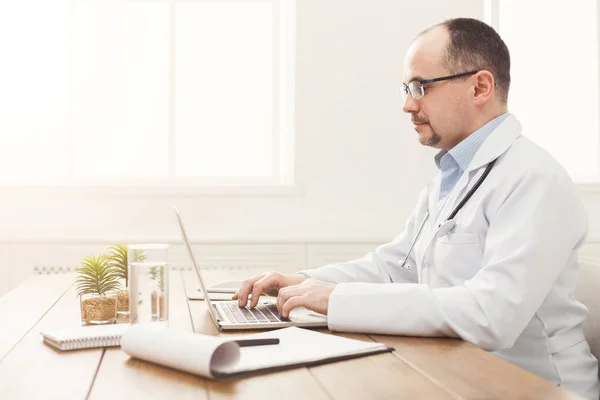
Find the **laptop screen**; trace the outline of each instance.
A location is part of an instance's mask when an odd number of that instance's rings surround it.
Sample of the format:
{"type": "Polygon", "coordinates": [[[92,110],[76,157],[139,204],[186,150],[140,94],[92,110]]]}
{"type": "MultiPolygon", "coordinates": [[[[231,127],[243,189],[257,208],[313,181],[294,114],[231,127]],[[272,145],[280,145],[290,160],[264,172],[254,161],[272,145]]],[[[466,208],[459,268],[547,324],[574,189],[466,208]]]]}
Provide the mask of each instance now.
{"type": "Polygon", "coordinates": [[[206,290],[206,286],[203,281],[200,269],[197,264],[195,259],[188,239],[186,233],[182,220],[180,213],[176,206],[172,206],[177,216],[178,221],[184,243],[187,248],[190,258],[195,269],[199,280],[202,291],[204,295],[204,300],[208,306],[209,312],[214,323],[217,328],[220,329],[220,325],[216,316],[212,303],[208,294],[206,290]]]}

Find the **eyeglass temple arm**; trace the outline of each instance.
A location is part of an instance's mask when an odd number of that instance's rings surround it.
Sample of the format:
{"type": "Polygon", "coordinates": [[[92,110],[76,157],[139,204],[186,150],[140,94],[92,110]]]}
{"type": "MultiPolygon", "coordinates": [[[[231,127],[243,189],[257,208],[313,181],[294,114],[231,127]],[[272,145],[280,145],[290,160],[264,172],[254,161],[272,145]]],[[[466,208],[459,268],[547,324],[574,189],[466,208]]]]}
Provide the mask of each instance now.
{"type": "Polygon", "coordinates": [[[421,80],[417,81],[422,84],[427,83],[431,83],[446,80],[452,79],[460,77],[474,74],[479,71],[469,71],[471,72],[467,72],[453,75],[444,77],[437,78],[431,79],[421,80]]]}

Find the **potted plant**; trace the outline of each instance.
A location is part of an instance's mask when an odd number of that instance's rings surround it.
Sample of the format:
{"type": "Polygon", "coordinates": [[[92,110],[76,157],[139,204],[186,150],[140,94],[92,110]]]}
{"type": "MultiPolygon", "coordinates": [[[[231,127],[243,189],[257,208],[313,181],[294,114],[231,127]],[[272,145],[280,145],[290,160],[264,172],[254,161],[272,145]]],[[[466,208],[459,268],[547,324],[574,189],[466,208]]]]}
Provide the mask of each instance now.
{"type": "Polygon", "coordinates": [[[127,315],[129,312],[128,275],[127,246],[122,244],[114,244],[109,247],[109,256],[108,254],[110,264],[118,278],[124,282],[121,282],[122,287],[117,293],[117,314],[127,315]]]}
{"type": "MultiPolygon", "coordinates": [[[[109,254],[110,264],[118,277],[122,282],[122,287],[117,294],[117,314],[128,316],[129,312],[129,294],[128,290],[129,288],[128,265],[128,252],[127,245],[121,244],[114,244],[109,247],[109,254]]],[[[133,261],[139,262],[145,260],[146,258],[142,251],[138,250],[133,252],[133,261]]]]}
{"type": "Polygon", "coordinates": [[[76,288],[77,294],[80,298],[81,316],[82,322],[88,324],[101,324],[112,323],[116,321],[116,293],[120,287],[117,274],[111,266],[109,257],[104,255],[92,255],[84,258],[81,263],[81,268],[77,268],[76,288]]]}
{"type": "Polygon", "coordinates": [[[151,293],[151,305],[152,317],[161,320],[167,317],[166,315],[165,300],[165,269],[164,265],[159,267],[155,266],[149,268],[149,276],[155,283],[154,287],[151,293]]]}

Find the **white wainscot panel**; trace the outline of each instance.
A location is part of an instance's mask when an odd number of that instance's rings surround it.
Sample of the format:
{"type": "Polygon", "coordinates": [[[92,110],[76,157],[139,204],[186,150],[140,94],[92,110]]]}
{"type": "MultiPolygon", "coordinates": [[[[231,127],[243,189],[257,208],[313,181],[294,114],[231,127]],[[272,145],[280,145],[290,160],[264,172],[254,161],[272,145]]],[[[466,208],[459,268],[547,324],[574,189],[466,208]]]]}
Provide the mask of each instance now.
{"type": "MultiPolygon", "coordinates": [[[[83,257],[93,254],[106,253],[110,243],[71,244],[67,243],[20,244],[0,244],[0,296],[36,274],[50,274],[74,272],[83,257]]],[[[294,244],[197,244],[192,244],[192,250],[200,267],[209,269],[214,268],[262,268],[285,271],[294,271],[304,268],[306,264],[306,252],[304,243],[294,244]]],[[[191,269],[190,259],[186,249],[182,244],[170,244],[169,253],[169,264],[176,269],[191,269]]]]}
{"type": "MultiPolygon", "coordinates": [[[[306,253],[304,244],[192,244],[192,251],[197,262],[201,268],[209,269],[220,268],[234,269],[243,268],[261,268],[277,270],[295,270],[304,268],[306,264],[306,253]]],[[[186,248],[182,245],[175,245],[170,248],[169,257],[169,262],[172,267],[188,269],[192,267],[186,248]]]]}
{"type": "Polygon", "coordinates": [[[9,279],[10,288],[14,287],[35,274],[44,274],[74,272],[79,265],[82,258],[89,255],[105,253],[110,244],[95,243],[85,244],[52,243],[38,244],[24,244],[20,243],[7,245],[9,250],[8,261],[10,266],[9,279]]]}
{"type": "Polygon", "coordinates": [[[325,244],[315,244],[307,244],[307,266],[313,268],[329,264],[344,262],[361,258],[370,252],[374,251],[381,243],[371,243],[325,244]]]}

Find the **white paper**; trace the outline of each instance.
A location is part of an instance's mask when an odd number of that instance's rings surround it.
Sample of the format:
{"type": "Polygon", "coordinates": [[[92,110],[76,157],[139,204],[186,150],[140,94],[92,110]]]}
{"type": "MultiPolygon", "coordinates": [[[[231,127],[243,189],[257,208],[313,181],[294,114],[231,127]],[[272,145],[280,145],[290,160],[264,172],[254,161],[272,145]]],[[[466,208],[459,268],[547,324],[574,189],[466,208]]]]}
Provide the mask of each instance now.
{"type": "Polygon", "coordinates": [[[356,340],[296,327],[290,327],[274,331],[245,336],[248,338],[280,338],[280,343],[276,345],[245,347],[240,348],[240,361],[234,364],[226,364],[214,372],[232,374],[269,368],[316,362],[333,358],[372,352],[386,349],[385,344],[371,341],[364,341],[356,340]]]}
{"type": "Polygon", "coordinates": [[[266,369],[313,363],[333,358],[384,351],[388,348],[384,344],[370,341],[361,341],[317,332],[302,328],[292,327],[251,335],[230,335],[219,337],[181,332],[153,329],[151,324],[138,324],[133,326],[122,336],[121,345],[126,353],[136,358],[214,379],[266,369]],[[280,344],[241,347],[233,341],[242,338],[246,339],[257,338],[280,338],[280,344]]]}
{"type": "Polygon", "coordinates": [[[228,339],[206,335],[168,330],[160,330],[153,328],[152,324],[134,324],[124,333],[121,339],[121,348],[130,356],[158,364],[210,378],[214,378],[213,373],[213,368],[219,369],[226,368],[237,363],[240,357],[239,346],[228,339]]]}
{"type": "MultiPolygon", "coordinates": [[[[232,297],[232,294],[228,293],[211,293],[209,292],[210,299],[213,301],[230,301],[232,297]]],[[[205,297],[203,292],[197,291],[193,291],[195,292],[188,293],[188,299],[193,300],[204,300],[205,297]]]]}
{"type": "Polygon", "coordinates": [[[221,282],[215,285],[207,287],[207,292],[212,293],[229,293],[233,294],[237,292],[241,287],[243,282],[241,281],[228,281],[224,282],[221,282]]]}

